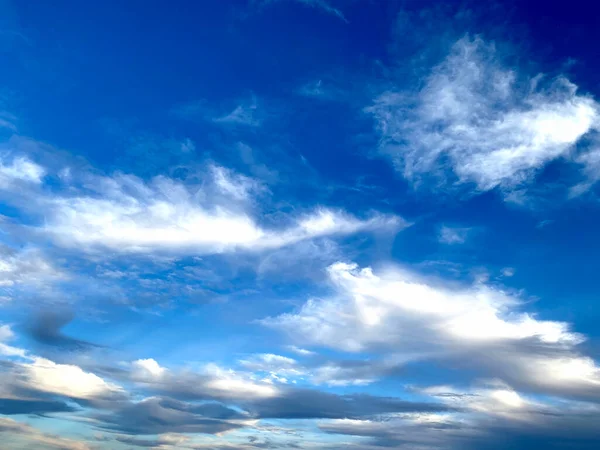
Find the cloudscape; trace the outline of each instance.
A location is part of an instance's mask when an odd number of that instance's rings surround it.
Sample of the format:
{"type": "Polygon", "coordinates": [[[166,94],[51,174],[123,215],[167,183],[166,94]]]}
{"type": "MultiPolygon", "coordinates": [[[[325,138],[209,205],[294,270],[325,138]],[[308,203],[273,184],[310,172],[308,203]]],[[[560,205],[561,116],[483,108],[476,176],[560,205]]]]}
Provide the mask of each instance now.
{"type": "Polygon", "coordinates": [[[600,99],[597,12],[591,2],[465,2],[342,0],[85,1],[0,1],[0,447],[8,449],[112,450],[401,449],[411,450],[600,449],[600,317],[598,279],[600,243],[600,99]]]}

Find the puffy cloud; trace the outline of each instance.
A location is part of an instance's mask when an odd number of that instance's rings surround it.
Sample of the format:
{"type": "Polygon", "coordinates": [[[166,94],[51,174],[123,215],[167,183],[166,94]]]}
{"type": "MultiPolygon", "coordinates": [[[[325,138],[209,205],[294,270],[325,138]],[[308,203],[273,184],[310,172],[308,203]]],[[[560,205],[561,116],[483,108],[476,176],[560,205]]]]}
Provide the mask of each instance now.
{"type": "Polygon", "coordinates": [[[132,365],[134,369],[133,372],[134,377],[143,379],[147,377],[155,378],[159,378],[165,374],[166,369],[162,367],[153,359],[149,358],[150,359],[140,359],[133,362],[132,365]]]}
{"type": "MultiPolygon", "coordinates": [[[[479,39],[466,37],[455,43],[446,59],[433,69],[413,103],[400,91],[388,91],[380,95],[368,110],[375,118],[383,151],[391,156],[406,178],[416,184],[431,171],[445,176],[443,164],[447,163],[460,183],[473,183],[480,192],[499,187],[509,189],[531,180],[540,169],[553,160],[572,157],[574,148],[581,138],[599,126],[599,105],[593,98],[579,94],[575,85],[563,77],[543,86],[541,75],[528,79],[503,66],[494,46],[479,39]]],[[[593,157],[580,157],[581,163],[593,157]]]]}
{"type": "Polygon", "coordinates": [[[22,365],[22,374],[24,378],[23,382],[27,383],[30,387],[43,392],[52,393],[72,398],[89,400],[114,397],[115,395],[119,396],[123,394],[122,388],[114,384],[107,382],[98,376],[92,373],[86,372],[77,366],[68,364],[58,364],[52,361],[42,358],[35,357],[32,363],[27,363],[22,365]]]}
{"type": "Polygon", "coordinates": [[[107,381],[95,374],[84,370],[79,366],[71,364],[59,364],[50,360],[22,352],[18,355],[27,361],[23,362],[13,362],[3,361],[0,366],[0,377],[2,387],[0,394],[3,398],[21,401],[13,406],[24,408],[29,401],[33,411],[42,407],[40,402],[45,402],[49,399],[71,399],[84,404],[100,404],[124,399],[127,395],[122,387],[107,381]]]}
{"type": "MultiPolygon", "coordinates": [[[[520,387],[563,395],[600,398],[600,370],[594,361],[579,354],[575,347],[585,339],[582,335],[571,331],[567,323],[540,320],[528,313],[519,311],[521,304],[518,298],[496,288],[479,283],[469,287],[446,286],[440,280],[424,279],[409,271],[393,266],[377,275],[369,268],[361,269],[355,264],[337,263],[329,267],[328,272],[335,293],[328,297],[308,300],[296,313],[289,313],[264,320],[265,325],[284,330],[299,342],[331,348],[347,352],[366,352],[385,355],[390,362],[388,368],[401,366],[413,360],[434,359],[441,361],[454,360],[493,376],[499,376],[520,387]]],[[[385,364],[371,363],[371,372],[363,370],[360,379],[369,380],[387,371],[385,364]]]]}

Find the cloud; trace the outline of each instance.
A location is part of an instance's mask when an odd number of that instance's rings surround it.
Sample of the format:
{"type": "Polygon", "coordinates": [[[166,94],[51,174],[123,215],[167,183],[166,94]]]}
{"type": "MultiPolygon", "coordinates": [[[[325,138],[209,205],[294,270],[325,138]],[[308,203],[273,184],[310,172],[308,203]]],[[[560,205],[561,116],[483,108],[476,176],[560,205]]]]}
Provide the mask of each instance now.
{"type": "Polygon", "coordinates": [[[17,250],[8,246],[0,244],[0,303],[8,302],[16,298],[22,298],[25,291],[37,294],[47,286],[54,283],[68,278],[66,274],[55,266],[40,250],[29,247],[17,250]]]}
{"type": "Polygon", "coordinates": [[[425,395],[429,395],[454,408],[452,412],[432,413],[409,413],[386,417],[381,420],[355,420],[341,419],[321,422],[320,427],[325,432],[369,438],[364,448],[396,448],[402,445],[412,448],[427,449],[490,449],[513,448],[517,449],[536,448],[577,448],[592,449],[599,436],[597,428],[594,424],[598,419],[600,411],[596,405],[575,402],[557,403],[552,399],[539,400],[522,395],[504,383],[492,380],[470,388],[458,388],[450,386],[433,386],[419,390],[425,395]]]}
{"type": "Polygon", "coordinates": [[[185,435],[173,433],[166,433],[158,436],[154,439],[144,439],[125,435],[117,436],[115,440],[122,443],[140,447],[163,448],[169,448],[169,446],[176,445],[185,448],[194,448],[184,445],[190,441],[190,437],[185,435]]]}
{"type": "Polygon", "coordinates": [[[230,112],[224,115],[213,118],[214,123],[227,125],[239,125],[253,127],[259,127],[262,123],[262,118],[259,118],[257,102],[254,96],[250,103],[244,103],[237,106],[230,112]]]}
{"type": "Polygon", "coordinates": [[[251,94],[250,98],[241,100],[233,109],[227,112],[219,111],[215,110],[207,105],[206,101],[196,101],[180,105],[173,110],[174,115],[181,118],[192,121],[196,121],[200,120],[204,121],[211,122],[217,125],[233,127],[244,127],[255,128],[260,127],[263,123],[265,115],[259,104],[258,98],[251,94]]]}
{"type": "Polygon", "coordinates": [[[133,362],[132,366],[134,370],[133,374],[134,378],[145,379],[149,377],[151,379],[157,378],[161,378],[165,374],[166,370],[165,368],[160,366],[155,360],[150,358],[151,359],[140,359],[133,362]]]}
{"type": "Polygon", "coordinates": [[[312,356],[316,354],[317,353],[303,348],[298,347],[294,345],[289,345],[291,346],[286,347],[291,351],[299,355],[304,356],[312,356]]]}
{"type": "MultiPolygon", "coordinates": [[[[349,23],[342,11],[330,5],[327,1],[323,0],[289,0],[287,1],[298,3],[310,7],[314,8],[336,17],[344,22],[349,23]]],[[[261,5],[267,5],[282,2],[287,0],[262,0],[261,5]]]]}
{"type": "Polygon", "coordinates": [[[115,431],[133,434],[160,434],[169,432],[180,433],[200,433],[215,434],[220,433],[242,427],[240,424],[214,418],[218,414],[236,417],[235,411],[218,405],[216,406],[210,404],[200,405],[193,405],[166,398],[152,397],[127,405],[108,414],[98,414],[96,419],[102,422],[102,427],[115,431]],[[216,415],[216,407],[220,409],[216,415]]]}
{"type": "Polygon", "coordinates": [[[442,411],[450,409],[438,403],[417,402],[404,400],[392,397],[380,397],[363,394],[339,395],[316,390],[294,388],[282,388],[280,395],[256,400],[244,405],[251,414],[257,417],[269,419],[353,418],[368,417],[387,414],[413,411],[418,412],[442,411]]]}
{"type": "Polygon", "coordinates": [[[72,313],[66,310],[45,310],[38,313],[33,317],[31,322],[27,326],[27,331],[30,337],[38,343],[59,348],[63,350],[85,350],[96,346],[95,344],[74,338],[67,335],[62,332],[62,328],[69,324],[72,320],[74,316],[72,313]]]}
{"type": "MultiPolygon", "coordinates": [[[[263,320],[265,325],[284,331],[296,341],[306,345],[325,347],[351,353],[367,352],[391,357],[391,366],[399,367],[420,360],[436,360],[440,362],[460,361],[461,365],[491,376],[499,377],[523,389],[579,398],[600,399],[600,369],[593,359],[580,355],[576,346],[586,338],[580,334],[571,331],[567,323],[537,319],[534,315],[520,311],[522,303],[519,298],[496,288],[479,283],[469,287],[446,285],[440,280],[426,279],[399,267],[390,267],[377,275],[369,268],[360,269],[356,264],[337,263],[329,267],[328,273],[334,292],[331,296],[308,300],[298,311],[263,320]],[[392,361],[395,354],[399,361],[392,361]]],[[[381,366],[372,363],[371,370],[362,370],[361,379],[370,380],[381,375],[381,366]]]]}
{"type": "Polygon", "coordinates": [[[44,414],[55,413],[72,412],[76,409],[62,401],[37,399],[32,400],[22,399],[0,398],[0,414],[8,415],[29,414],[44,414]]]}
{"type": "MultiPolygon", "coordinates": [[[[513,69],[506,68],[494,46],[478,38],[465,37],[455,43],[446,59],[434,68],[424,82],[424,86],[414,98],[400,90],[389,90],[380,95],[367,110],[374,118],[381,140],[381,150],[391,157],[406,179],[418,186],[432,173],[445,180],[450,169],[457,183],[471,183],[478,192],[499,188],[510,190],[530,182],[548,162],[560,159],[573,160],[578,141],[599,126],[599,105],[593,98],[578,93],[577,86],[561,76],[547,83],[540,75],[530,79],[513,69]]],[[[585,156],[577,159],[586,165],[585,156]]]]}
{"type": "MultiPolygon", "coordinates": [[[[306,240],[330,236],[338,236],[376,229],[398,229],[404,225],[399,217],[377,215],[361,220],[341,211],[321,207],[295,217],[283,217],[281,223],[266,224],[266,218],[257,214],[257,201],[262,198],[263,186],[257,181],[220,166],[212,165],[201,176],[201,182],[187,183],[160,175],[147,182],[133,175],[119,174],[104,176],[72,172],[61,191],[52,194],[46,190],[31,191],[24,201],[19,201],[15,206],[41,221],[37,226],[32,224],[27,231],[45,235],[64,248],[94,251],[108,249],[121,253],[170,252],[200,254],[216,254],[239,250],[254,251],[279,248],[306,240]]],[[[18,262],[13,258],[3,272],[17,275],[23,271],[10,269],[18,262]]],[[[38,256],[30,265],[37,261],[39,267],[43,261],[38,256]]]]}
{"type": "Polygon", "coordinates": [[[126,394],[122,387],[107,381],[91,372],[87,372],[80,367],[72,364],[59,364],[47,359],[39,357],[34,356],[24,356],[29,362],[10,363],[3,369],[3,382],[5,394],[12,398],[24,400],[31,399],[44,399],[49,395],[66,399],[72,399],[86,403],[95,403],[108,402],[124,398],[126,394]]]}
{"type": "Polygon", "coordinates": [[[291,358],[274,354],[258,354],[253,355],[249,358],[239,361],[240,365],[246,369],[251,371],[264,373],[265,377],[263,381],[287,383],[291,381],[295,382],[295,378],[301,377],[305,375],[305,371],[297,361],[291,358]]]}
{"type": "Polygon", "coordinates": [[[5,154],[0,156],[0,188],[4,188],[12,185],[29,184],[40,184],[45,176],[45,169],[28,158],[24,156],[13,156],[11,157],[5,154]]]}
{"type": "Polygon", "coordinates": [[[4,434],[3,439],[4,443],[10,445],[11,442],[16,446],[12,448],[31,448],[32,444],[35,448],[44,449],[73,450],[91,450],[91,446],[86,443],[47,433],[45,433],[30,425],[7,418],[0,418],[0,433],[4,434]]]}
{"type": "Polygon", "coordinates": [[[8,345],[6,342],[14,338],[14,334],[11,326],[7,324],[2,324],[4,325],[0,325],[0,355],[7,356],[11,356],[24,357],[26,353],[24,349],[19,348],[8,345]]]}
{"type": "Polygon", "coordinates": [[[17,120],[15,116],[5,111],[0,111],[0,129],[4,128],[10,132],[17,132],[17,126],[14,124],[17,120]]]}
{"type": "Polygon", "coordinates": [[[456,227],[442,226],[440,229],[438,238],[441,243],[452,245],[453,244],[462,244],[466,242],[470,229],[471,228],[460,228],[456,227]]]}
{"type": "Polygon", "coordinates": [[[273,418],[290,419],[362,417],[385,413],[408,411],[437,411],[449,409],[444,405],[433,403],[414,402],[392,397],[380,397],[363,394],[349,395],[338,395],[311,389],[297,387],[292,384],[279,383],[275,384],[270,380],[265,380],[264,373],[271,371],[282,376],[298,376],[302,368],[294,359],[272,354],[260,354],[242,361],[241,365],[248,371],[244,372],[223,368],[214,364],[209,364],[199,371],[163,369],[158,376],[137,377],[134,369],[133,379],[138,382],[148,391],[162,397],[169,397],[188,404],[190,408],[210,402],[212,414],[205,413],[209,417],[230,421],[236,419],[252,420],[273,418]],[[242,413],[233,413],[229,410],[223,410],[218,404],[235,405],[242,413]]]}
{"type": "Polygon", "coordinates": [[[35,358],[33,362],[22,366],[24,370],[23,373],[26,383],[31,386],[40,391],[48,392],[78,399],[90,399],[107,397],[109,398],[122,393],[122,388],[116,385],[106,381],[92,373],[86,372],[79,367],[74,365],[64,364],[58,364],[46,359],[40,358],[35,358]]]}

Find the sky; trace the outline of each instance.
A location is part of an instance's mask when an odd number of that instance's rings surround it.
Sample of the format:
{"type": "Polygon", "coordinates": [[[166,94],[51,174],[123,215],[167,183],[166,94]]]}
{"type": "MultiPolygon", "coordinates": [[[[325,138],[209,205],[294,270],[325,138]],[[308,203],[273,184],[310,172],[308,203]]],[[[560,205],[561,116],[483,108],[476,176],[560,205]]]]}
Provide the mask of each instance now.
{"type": "Polygon", "coordinates": [[[387,449],[425,450],[600,449],[600,315],[597,274],[600,267],[600,96],[597,18],[592,2],[306,0],[102,1],[1,1],[0,10],[0,440],[6,449],[116,450],[387,449]]]}

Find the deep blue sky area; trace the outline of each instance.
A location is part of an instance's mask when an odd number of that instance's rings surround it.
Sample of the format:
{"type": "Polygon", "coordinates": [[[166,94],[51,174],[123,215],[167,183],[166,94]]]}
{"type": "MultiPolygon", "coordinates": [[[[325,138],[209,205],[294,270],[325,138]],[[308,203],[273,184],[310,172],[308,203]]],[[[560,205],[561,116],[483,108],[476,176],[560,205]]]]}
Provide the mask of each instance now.
{"type": "Polygon", "coordinates": [[[599,7],[588,1],[451,2],[383,0],[27,1],[0,0],[0,438],[7,449],[125,450],[134,448],[215,450],[286,449],[595,449],[600,447],[600,309],[598,305],[600,140],[599,7]]]}

